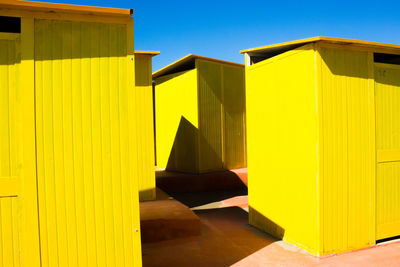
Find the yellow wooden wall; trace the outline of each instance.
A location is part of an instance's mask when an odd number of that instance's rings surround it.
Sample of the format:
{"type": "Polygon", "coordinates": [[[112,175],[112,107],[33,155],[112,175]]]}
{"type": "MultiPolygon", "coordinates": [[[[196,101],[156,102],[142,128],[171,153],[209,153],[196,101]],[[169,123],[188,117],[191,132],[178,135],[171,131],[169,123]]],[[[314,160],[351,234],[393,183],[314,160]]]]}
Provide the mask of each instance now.
{"type": "Polygon", "coordinates": [[[204,172],[246,167],[245,120],[245,100],[244,69],[243,67],[197,59],[196,66],[198,73],[198,77],[199,125],[199,148],[199,171],[204,172]]]}
{"type": "Polygon", "coordinates": [[[136,119],[137,123],[137,128],[140,129],[140,135],[138,135],[138,141],[140,154],[138,166],[139,166],[139,196],[141,201],[148,200],[154,200],[156,196],[155,185],[155,167],[154,144],[153,113],[153,103],[152,80],[152,55],[147,55],[135,54],[135,78],[136,88],[135,92],[136,96],[136,100],[135,104],[137,117],[136,119]]]}
{"type": "Polygon", "coordinates": [[[133,48],[133,25],[58,21],[54,20],[36,19],[35,24],[35,59],[37,171],[41,258],[42,266],[141,266],[137,176],[139,151],[137,141],[137,130],[134,119],[136,115],[135,102],[132,92],[135,85],[132,75],[134,71],[133,48]]]}
{"type": "Polygon", "coordinates": [[[317,66],[320,71],[319,97],[320,131],[319,152],[320,156],[319,182],[321,234],[321,243],[320,254],[327,254],[341,252],[364,247],[375,243],[375,212],[374,208],[375,198],[374,190],[375,184],[375,138],[371,130],[374,126],[374,114],[370,112],[374,107],[373,82],[368,81],[370,77],[369,68],[372,63],[372,58],[367,51],[350,50],[343,47],[330,47],[321,45],[318,49],[322,61],[317,66]]]}
{"type": "Polygon", "coordinates": [[[177,73],[161,77],[156,80],[156,122],[157,164],[159,168],[196,173],[246,167],[245,116],[244,67],[235,66],[198,59],[196,58],[195,69],[190,71],[177,73]],[[187,109],[186,105],[195,105],[187,109]]]}
{"type": "Polygon", "coordinates": [[[307,45],[247,67],[246,68],[247,140],[249,203],[249,219],[251,224],[265,231],[297,245],[312,253],[317,254],[318,240],[318,181],[317,169],[318,163],[317,151],[318,133],[318,119],[316,111],[317,95],[316,96],[315,59],[313,45],[307,45]]]}
{"type": "Polygon", "coordinates": [[[22,147],[21,139],[22,135],[21,130],[22,119],[21,112],[21,93],[19,81],[20,73],[19,62],[20,64],[20,50],[19,52],[20,37],[16,35],[0,33],[0,133],[0,267],[13,267],[20,266],[20,226],[18,213],[20,204],[16,190],[12,188],[13,181],[20,178],[22,166],[22,147]]]}
{"type": "Polygon", "coordinates": [[[155,98],[156,106],[156,144],[157,168],[166,168],[170,170],[176,170],[192,172],[197,172],[199,167],[198,162],[198,102],[196,86],[197,82],[197,71],[194,69],[161,77],[156,80],[155,98]]]}
{"type": "Polygon", "coordinates": [[[245,89],[245,81],[244,68],[225,65],[222,67],[223,95],[223,102],[224,136],[223,143],[224,153],[224,168],[229,169],[243,168],[247,166],[246,126],[246,112],[245,89]]]}
{"type": "Polygon", "coordinates": [[[210,171],[223,170],[223,137],[224,131],[222,126],[224,122],[223,119],[223,86],[221,64],[200,60],[196,60],[196,66],[198,73],[198,87],[191,89],[194,90],[198,90],[199,129],[199,172],[205,172],[210,171]]]}
{"type": "Polygon", "coordinates": [[[329,44],[317,43],[304,46],[250,66],[246,68],[249,189],[250,221],[254,225],[301,247],[316,255],[337,253],[362,248],[374,244],[376,240],[375,181],[375,116],[373,58],[371,51],[329,44]]]}
{"type": "Polygon", "coordinates": [[[400,89],[400,65],[376,63],[374,68],[375,80],[376,112],[376,125],[377,129],[376,134],[377,163],[376,206],[376,217],[377,231],[376,235],[377,239],[382,239],[399,235],[400,233],[400,185],[399,181],[400,169],[400,159],[399,155],[400,147],[400,89]]]}

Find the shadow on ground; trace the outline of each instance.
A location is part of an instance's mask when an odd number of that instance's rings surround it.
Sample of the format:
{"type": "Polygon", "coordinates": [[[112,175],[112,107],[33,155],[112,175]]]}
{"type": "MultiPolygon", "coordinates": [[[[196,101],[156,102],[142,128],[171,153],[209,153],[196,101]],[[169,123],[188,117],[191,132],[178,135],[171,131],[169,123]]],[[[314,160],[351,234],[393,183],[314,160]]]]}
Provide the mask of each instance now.
{"type": "MultiPolygon", "coordinates": [[[[269,245],[277,240],[253,227],[248,224],[248,213],[241,207],[229,207],[195,210],[196,215],[200,217],[201,231],[202,235],[152,243],[143,244],[143,267],[162,266],[175,266],[173,267],[187,266],[194,267],[199,266],[203,267],[210,266],[215,267],[229,266],[243,259],[257,251],[269,245]]],[[[233,197],[237,197],[247,193],[243,189],[213,192],[191,193],[175,193],[174,198],[191,207],[222,201],[233,197]]]]}

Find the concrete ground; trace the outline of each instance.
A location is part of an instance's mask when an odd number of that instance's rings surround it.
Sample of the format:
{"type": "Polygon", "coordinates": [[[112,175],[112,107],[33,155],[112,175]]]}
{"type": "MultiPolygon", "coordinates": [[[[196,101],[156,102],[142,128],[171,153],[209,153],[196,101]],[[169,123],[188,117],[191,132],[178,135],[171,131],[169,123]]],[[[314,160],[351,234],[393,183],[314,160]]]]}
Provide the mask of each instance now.
{"type": "Polygon", "coordinates": [[[192,209],[200,218],[202,235],[152,243],[143,244],[143,267],[161,266],[188,267],[249,266],[254,267],[287,266],[400,266],[400,243],[396,241],[357,251],[325,257],[320,259],[292,245],[274,238],[249,225],[248,221],[246,192],[242,190],[232,190],[232,191],[193,193],[175,193],[173,197],[192,209]]]}

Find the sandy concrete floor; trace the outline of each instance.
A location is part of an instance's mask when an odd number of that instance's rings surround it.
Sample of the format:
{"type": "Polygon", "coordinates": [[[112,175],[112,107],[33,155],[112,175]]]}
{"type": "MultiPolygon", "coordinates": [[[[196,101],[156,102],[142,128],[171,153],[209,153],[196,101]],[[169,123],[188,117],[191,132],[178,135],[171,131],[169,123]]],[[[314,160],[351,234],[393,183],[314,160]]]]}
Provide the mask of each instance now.
{"type": "Polygon", "coordinates": [[[283,241],[277,240],[253,227],[248,224],[247,203],[247,196],[243,196],[243,191],[225,191],[227,192],[188,193],[175,194],[174,198],[191,207],[200,218],[201,222],[201,235],[197,236],[153,243],[143,244],[143,267],[158,266],[191,267],[248,266],[252,267],[289,266],[400,266],[400,242],[393,242],[358,251],[325,257],[320,259],[294,246],[283,241]]]}

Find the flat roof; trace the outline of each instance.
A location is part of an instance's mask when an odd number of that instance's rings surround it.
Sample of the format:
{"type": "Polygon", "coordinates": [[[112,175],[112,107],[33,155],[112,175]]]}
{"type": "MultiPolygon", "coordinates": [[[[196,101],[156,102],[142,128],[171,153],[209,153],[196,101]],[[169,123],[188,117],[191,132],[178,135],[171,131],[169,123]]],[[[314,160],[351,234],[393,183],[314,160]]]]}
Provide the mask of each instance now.
{"type": "Polygon", "coordinates": [[[117,16],[121,16],[130,17],[133,15],[133,9],[128,9],[110,8],[100,7],[86,6],[66,4],[49,3],[28,1],[18,0],[1,0],[0,7],[3,7],[17,9],[21,9],[33,11],[58,12],[73,13],[97,15],[117,16]]]}
{"type": "Polygon", "coordinates": [[[400,45],[383,43],[366,41],[351,39],[328,37],[319,36],[315,37],[293,41],[270,45],[254,48],[239,51],[240,53],[259,54],[267,53],[268,54],[278,54],[287,51],[291,50],[309,43],[318,42],[323,42],[339,44],[346,45],[353,45],[366,47],[381,48],[400,49],[400,45]]]}
{"type": "Polygon", "coordinates": [[[161,53],[158,51],[142,51],[139,50],[135,51],[135,54],[144,55],[149,55],[153,57],[158,55],[161,53]]]}
{"type": "Polygon", "coordinates": [[[195,66],[195,61],[196,59],[200,59],[213,62],[227,64],[241,67],[245,67],[244,66],[243,64],[226,61],[207,57],[200,56],[198,55],[190,54],[172,63],[153,73],[153,79],[166,75],[190,69],[193,69],[195,66]]]}

